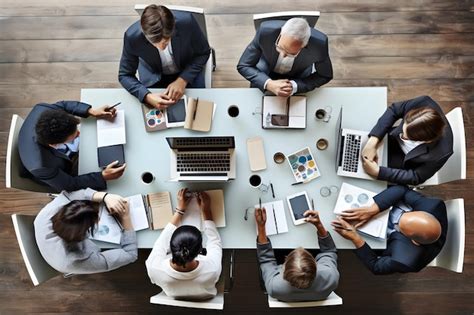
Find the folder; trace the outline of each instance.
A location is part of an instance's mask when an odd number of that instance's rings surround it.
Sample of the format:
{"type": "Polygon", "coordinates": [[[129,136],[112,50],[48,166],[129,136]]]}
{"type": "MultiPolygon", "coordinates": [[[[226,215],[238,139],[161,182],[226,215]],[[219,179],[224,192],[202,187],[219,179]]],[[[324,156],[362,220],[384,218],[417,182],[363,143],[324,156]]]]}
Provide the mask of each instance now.
{"type": "Polygon", "coordinates": [[[184,128],[203,132],[209,132],[211,128],[212,121],[215,108],[215,103],[210,101],[204,100],[197,98],[188,98],[188,105],[186,111],[186,118],[184,128]]]}

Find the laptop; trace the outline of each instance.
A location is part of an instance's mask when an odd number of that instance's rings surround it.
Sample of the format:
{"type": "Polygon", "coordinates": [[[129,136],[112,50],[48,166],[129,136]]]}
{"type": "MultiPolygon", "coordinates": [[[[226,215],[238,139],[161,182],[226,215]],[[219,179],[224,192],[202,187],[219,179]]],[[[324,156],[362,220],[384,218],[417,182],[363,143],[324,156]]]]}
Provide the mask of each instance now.
{"type": "MultiPolygon", "coordinates": [[[[361,152],[368,140],[368,136],[369,132],[344,128],[342,128],[342,114],[343,110],[342,106],[338,117],[337,130],[337,134],[336,136],[337,140],[336,171],[337,175],[341,176],[358,178],[372,180],[377,180],[366,173],[363,168],[362,161],[361,152]]],[[[378,160],[383,161],[383,143],[378,150],[378,160]]]]}
{"type": "Polygon", "coordinates": [[[227,181],[231,179],[235,179],[236,173],[235,140],[233,136],[216,136],[214,137],[168,137],[166,138],[171,150],[170,167],[170,173],[171,181],[227,181]]]}

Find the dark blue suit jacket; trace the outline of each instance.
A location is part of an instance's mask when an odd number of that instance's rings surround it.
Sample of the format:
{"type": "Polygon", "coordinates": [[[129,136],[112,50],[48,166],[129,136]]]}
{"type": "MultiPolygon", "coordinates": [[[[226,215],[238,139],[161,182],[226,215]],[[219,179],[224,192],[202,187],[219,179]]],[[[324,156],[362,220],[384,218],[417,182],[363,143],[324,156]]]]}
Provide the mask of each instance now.
{"type": "MultiPolygon", "coordinates": [[[[257,32],[254,38],[243,53],[238,63],[237,68],[240,74],[255,86],[264,91],[264,84],[267,79],[271,79],[269,75],[273,70],[278,59],[279,54],[276,50],[275,43],[281,31],[281,28],[286,21],[274,20],[263,22],[257,32]],[[259,62],[260,62],[265,62],[268,69],[267,73],[256,67],[259,62]]],[[[293,80],[297,83],[297,93],[304,93],[310,91],[327,83],[333,78],[332,64],[328,52],[328,40],[326,35],[319,31],[313,28],[311,31],[311,36],[307,45],[297,56],[287,78],[293,80]],[[314,64],[316,72],[311,73],[314,64]]]]}
{"type": "Polygon", "coordinates": [[[401,201],[408,205],[415,211],[424,211],[431,214],[440,222],[442,230],[440,238],[434,243],[427,245],[416,245],[408,238],[401,233],[396,231],[391,234],[387,241],[387,249],[379,256],[366,244],[360,248],[355,250],[356,254],[366,267],[375,274],[389,274],[397,272],[418,272],[431,262],[440,252],[445,242],[448,228],[447,216],[445,203],[442,200],[434,198],[428,198],[404,186],[392,186],[374,197],[376,203],[382,211],[396,204],[401,201]]]}
{"type": "Polygon", "coordinates": [[[389,167],[385,167],[381,166],[377,179],[399,184],[417,185],[424,182],[436,173],[446,162],[453,153],[453,137],[452,130],[442,110],[436,102],[428,96],[421,96],[413,99],[392,104],[379,119],[377,123],[368,136],[374,136],[381,139],[388,133],[390,146],[389,147],[389,167]],[[441,138],[435,142],[420,145],[405,155],[398,145],[397,139],[403,131],[403,122],[398,126],[394,128],[392,126],[399,118],[403,119],[407,112],[413,109],[426,106],[431,107],[440,113],[446,122],[447,125],[441,138]]]}
{"type": "MultiPolygon", "coordinates": [[[[142,102],[145,96],[149,92],[147,88],[154,85],[161,79],[162,67],[158,49],[151,44],[145,37],[141,28],[140,21],[137,21],[128,28],[124,35],[124,41],[118,76],[119,80],[123,87],[142,102]],[[136,74],[138,69],[140,81],[137,79],[136,74]]],[[[203,69],[210,55],[210,47],[208,42],[195,19],[191,13],[179,11],[172,11],[175,18],[175,32],[171,40],[172,48],[176,65],[180,71],[179,76],[189,83],[193,82],[196,77],[203,69]]]]}
{"type": "Polygon", "coordinates": [[[42,103],[35,105],[25,120],[20,130],[18,148],[22,164],[26,170],[25,177],[30,177],[43,184],[48,185],[53,188],[52,191],[74,191],[87,188],[91,188],[97,190],[102,190],[106,189],[106,182],[103,178],[101,172],[92,173],[76,176],[78,174],[72,174],[73,163],[68,156],[48,146],[45,146],[37,142],[35,127],[37,122],[42,113],[48,110],[62,110],[74,115],[87,118],[90,105],[75,101],[60,101],[53,104],[42,103]]]}

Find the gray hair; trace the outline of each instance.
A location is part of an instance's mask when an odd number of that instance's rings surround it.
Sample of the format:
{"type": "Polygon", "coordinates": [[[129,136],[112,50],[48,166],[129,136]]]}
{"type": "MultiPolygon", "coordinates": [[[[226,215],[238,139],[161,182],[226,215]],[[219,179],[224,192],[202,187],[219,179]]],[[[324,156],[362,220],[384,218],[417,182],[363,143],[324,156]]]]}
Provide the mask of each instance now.
{"type": "Polygon", "coordinates": [[[309,25],[305,19],[301,18],[291,18],[285,23],[281,29],[281,35],[287,35],[297,40],[302,42],[303,46],[306,46],[308,42],[311,35],[311,30],[309,25]]]}

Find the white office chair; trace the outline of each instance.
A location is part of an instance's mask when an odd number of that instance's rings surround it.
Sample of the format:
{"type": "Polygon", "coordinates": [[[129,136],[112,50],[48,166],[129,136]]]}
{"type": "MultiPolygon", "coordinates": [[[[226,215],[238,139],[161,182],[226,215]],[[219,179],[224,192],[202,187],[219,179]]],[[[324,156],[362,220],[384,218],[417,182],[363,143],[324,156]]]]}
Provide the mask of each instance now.
{"type": "Polygon", "coordinates": [[[312,307],[323,306],[340,305],[344,304],[342,298],[338,296],[335,292],[331,292],[331,294],[324,300],[318,301],[296,302],[285,302],[275,299],[268,295],[268,304],[270,308],[293,308],[312,307]]]}
{"type": "Polygon", "coordinates": [[[43,258],[37,246],[34,230],[34,223],[35,216],[30,215],[12,214],[12,219],[15,232],[23,259],[27,268],[28,273],[34,285],[36,286],[60,274],[60,273],[51,267],[43,258]]]}
{"type": "Polygon", "coordinates": [[[255,30],[258,30],[262,22],[270,20],[281,20],[286,21],[292,18],[296,17],[300,17],[306,19],[310,27],[314,28],[320,16],[320,11],[283,11],[281,12],[277,12],[257,14],[253,15],[254,24],[255,30]]]}
{"type": "Polygon", "coordinates": [[[5,175],[6,173],[5,183],[7,188],[14,188],[34,192],[57,192],[52,188],[38,183],[29,178],[25,178],[20,176],[22,166],[20,156],[18,150],[18,138],[20,130],[24,120],[19,116],[15,114],[12,117],[8,140],[6,158],[6,168],[5,175]]]}
{"type": "Polygon", "coordinates": [[[447,214],[448,220],[448,231],[446,241],[443,248],[436,258],[427,266],[431,267],[438,267],[450,270],[458,273],[462,273],[463,267],[465,244],[465,222],[464,199],[460,198],[446,201],[447,214]]]}
{"type": "Polygon", "coordinates": [[[457,107],[445,114],[453,132],[453,154],[438,172],[433,175],[433,176],[419,186],[428,186],[437,185],[456,180],[466,179],[466,141],[464,127],[463,116],[461,107],[457,107]]]}
{"type": "MultiPolygon", "coordinates": [[[[207,40],[208,39],[206,23],[204,9],[195,7],[183,6],[168,5],[164,5],[170,10],[190,12],[196,20],[207,40]]],[[[212,88],[212,72],[214,72],[216,68],[216,62],[215,51],[211,46],[211,53],[209,58],[205,66],[205,88],[212,88]]],[[[141,16],[141,15],[148,4],[136,4],[134,8],[137,13],[141,16]]]]}

